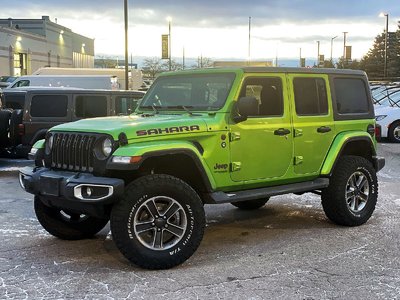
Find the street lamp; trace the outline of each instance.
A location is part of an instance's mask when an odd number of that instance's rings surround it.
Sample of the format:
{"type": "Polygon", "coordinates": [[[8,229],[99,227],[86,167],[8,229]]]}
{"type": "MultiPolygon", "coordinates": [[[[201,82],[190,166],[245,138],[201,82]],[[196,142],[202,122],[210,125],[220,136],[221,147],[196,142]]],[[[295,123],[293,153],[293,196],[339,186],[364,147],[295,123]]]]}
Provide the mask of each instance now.
{"type": "Polygon", "coordinates": [[[387,57],[388,39],[388,26],[389,14],[381,12],[379,16],[381,17],[385,17],[386,19],[385,37],[385,43],[384,48],[385,46],[384,53],[384,78],[387,78],[387,57]]]}
{"type": "Polygon", "coordinates": [[[169,39],[168,55],[169,57],[169,71],[173,70],[172,69],[171,52],[171,23],[172,19],[171,17],[167,17],[169,33],[168,35],[169,39]]]}
{"type": "Polygon", "coordinates": [[[319,68],[320,64],[320,41],[317,41],[317,68],[319,68]]]}
{"type": "Polygon", "coordinates": [[[334,39],[335,39],[339,36],[334,36],[336,37],[332,37],[331,40],[331,51],[330,60],[332,64],[333,62],[333,45],[334,39]]]}
{"type": "Polygon", "coordinates": [[[125,39],[125,90],[128,90],[129,88],[128,68],[128,0],[124,0],[124,21],[125,39]]]}

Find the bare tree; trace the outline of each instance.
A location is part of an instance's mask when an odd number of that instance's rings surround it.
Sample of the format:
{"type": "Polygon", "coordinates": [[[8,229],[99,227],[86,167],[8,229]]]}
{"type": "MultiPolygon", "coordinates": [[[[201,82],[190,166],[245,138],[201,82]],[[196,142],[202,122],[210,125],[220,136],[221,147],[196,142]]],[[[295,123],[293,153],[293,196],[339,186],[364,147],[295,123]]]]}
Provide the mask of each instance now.
{"type": "Polygon", "coordinates": [[[156,75],[164,71],[163,68],[162,60],[156,57],[151,57],[153,58],[148,58],[144,60],[143,65],[143,72],[153,79],[157,76],[156,75]]]}

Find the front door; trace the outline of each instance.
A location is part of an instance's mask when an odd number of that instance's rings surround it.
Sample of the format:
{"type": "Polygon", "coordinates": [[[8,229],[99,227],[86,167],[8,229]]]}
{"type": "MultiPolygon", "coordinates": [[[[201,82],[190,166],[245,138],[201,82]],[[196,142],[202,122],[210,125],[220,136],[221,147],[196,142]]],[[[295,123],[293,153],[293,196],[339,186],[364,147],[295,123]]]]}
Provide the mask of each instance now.
{"type": "Polygon", "coordinates": [[[308,175],[318,174],[322,166],[323,162],[335,136],[335,132],[332,107],[332,102],[330,97],[328,76],[320,74],[290,74],[289,77],[292,98],[293,114],[294,142],[294,172],[298,174],[310,174],[308,175]]]}
{"type": "Polygon", "coordinates": [[[231,156],[231,177],[233,181],[241,181],[269,179],[274,180],[284,176],[292,165],[293,153],[293,139],[287,88],[285,74],[267,76],[253,75],[249,74],[244,80],[239,97],[249,96],[253,96],[259,101],[259,113],[253,116],[249,116],[247,120],[231,126],[230,142],[231,156]]]}

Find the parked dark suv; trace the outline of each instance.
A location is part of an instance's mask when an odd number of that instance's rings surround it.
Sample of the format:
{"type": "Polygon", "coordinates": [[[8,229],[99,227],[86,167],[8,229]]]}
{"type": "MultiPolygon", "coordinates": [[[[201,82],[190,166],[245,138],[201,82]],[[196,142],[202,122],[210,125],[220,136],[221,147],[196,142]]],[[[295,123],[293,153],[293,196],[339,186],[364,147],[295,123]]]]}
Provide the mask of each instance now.
{"type": "Polygon", "coordinates": [[[85,118],[90,118],[130,114],[135,110],[137,103],[143,96],[145,92],[135,91],[120,91],[53,88],[25,88],[4,92],[3,106],[0,112],[0,151],[9,155],[21,157],[26,157],[32,146],[36,141],[44,138],[48,129],[56,125],[74,121],[85,118]]]}

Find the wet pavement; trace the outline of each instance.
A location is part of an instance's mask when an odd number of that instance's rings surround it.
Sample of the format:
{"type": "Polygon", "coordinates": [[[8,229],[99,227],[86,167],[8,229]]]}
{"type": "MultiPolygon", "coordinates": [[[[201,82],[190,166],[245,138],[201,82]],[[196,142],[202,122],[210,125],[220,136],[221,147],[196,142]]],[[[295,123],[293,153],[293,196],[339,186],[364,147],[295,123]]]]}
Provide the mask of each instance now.
{"type": "Polygon", "coordinates": [[[375,213],[366,225],[353,228],[341,227],[333,224],[325,217],[318,196],[311,194],[273,197],[261,210],[249,212],[241,211],[228,204],[206,207],[207,227],[203,241],[196,253],[182,265],[170,270],[158,271],[147,271],[131,265],[119,252],[110,237],[108,227],[92,239],[80,241],[63,241],[49,235],[38,223],[33,212],[33,197],[19,188],[16,170],[30,162],[25,161],[15,162],[0,159],[0,299],[233,299],[400,299],[400,176],[400,144],[380,144],[379,153],[386,157],[387,165],[379,174],[379,199],[375,213]]]}

